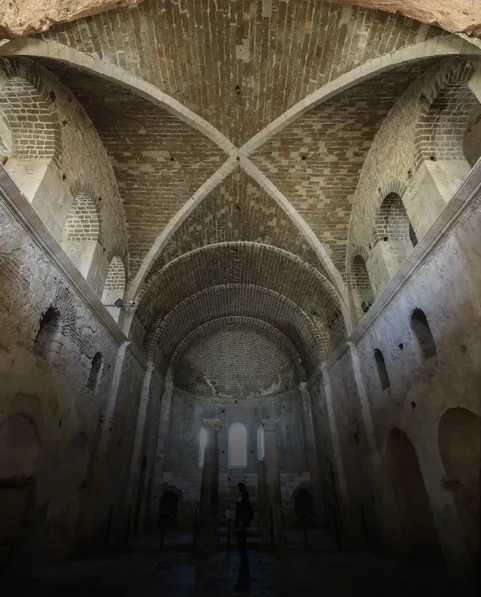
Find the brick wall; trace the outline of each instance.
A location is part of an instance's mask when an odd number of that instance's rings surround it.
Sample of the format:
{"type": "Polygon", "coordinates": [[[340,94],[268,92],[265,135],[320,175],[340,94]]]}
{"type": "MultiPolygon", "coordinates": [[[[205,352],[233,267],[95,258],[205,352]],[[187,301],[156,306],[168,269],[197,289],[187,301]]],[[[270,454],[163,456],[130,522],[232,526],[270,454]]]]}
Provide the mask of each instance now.
{"type": "MultiPolygon", "coordinates": [[[[462,57],[445,59],[439,66],[434,66],[409,88],[393,108],[378,132],[363,166],[358,185],[349,227],[348,254],[348,264],[352,263],[353,257],[359,253],[368,261],[370,254],[379,238],[377,227],[382,217],[380,213],[381,204],[389,194],[395,193],[400,197],[414,232],[420,240],[450,199],[469,171],[469,166],[463,154],[463,138],[467,124],[467,118],[478,110],[480,104],[473,101],[473,93],[463,91],[472,73],[471,61],[462,57]],[[446,92],[450,98],[454,93],[454,88],[460,92],[457,101],[447,100],[446,92]],[[452,139],[443,133],[451,121],[452,139]],[[434,152],[434,157],[436,161],[428,159],[434,152]]],[[[371,273],[372,284],[376,289],[376,297],[380,294],[408,253],[407,248],[402,256],[396,255],[392,257],[398,267],[383,266],[386,257],[373,256],[372,263],[381,263],[382,267],[374,267],[371,273]]],[[[404,219],[403,234],[407,246],[412,244],[405,232],[408,222],[404,219]]]]}
{"type": "Polygon", "coordinates": [[[401,16],[349,6],[340,6],[324,0],[311,4],[295,0],[242,3],[231,0],[220,5],[213,0],[207,0],[181,5],[172,0],[148,0],[135,7],[115,10],[52,28],[42,36],[80,50],[101,60],[112,63],[151,83],[203,117],[239,146],[291,106],[328,82],[368,60],[434,36],[443,35],[442,31],[401,16]],[[180,31],[184,50],[181,59],[178,49],[180,31]]]}
{"type": "MultiPolygon", "coordinates": [[[[82,108],[69,91],[48,71],[26,59],[3,59],[2,66],[6,79],[0,91],[0,103],[12,134],[12,150],[5,167],[54,235],[59,241],[66,224],[63,240],[86,242],[96,240],[101,245],[94,259],[91,255],[87,269],[93,264],[101,280],[92,280],[92,287],[100,294],[108,269],[109,262],[115,254],[124,259],[127,249],[127,242],[123,210],[114,174],[106,153],[98,134],[82,108]],[[84,201],[88,194],[90,201],[84,201]],[[22,148],[19,153],[17,146],[22,148]]],[[[82,251],[76,247],[73,252],[82,251]]]]}

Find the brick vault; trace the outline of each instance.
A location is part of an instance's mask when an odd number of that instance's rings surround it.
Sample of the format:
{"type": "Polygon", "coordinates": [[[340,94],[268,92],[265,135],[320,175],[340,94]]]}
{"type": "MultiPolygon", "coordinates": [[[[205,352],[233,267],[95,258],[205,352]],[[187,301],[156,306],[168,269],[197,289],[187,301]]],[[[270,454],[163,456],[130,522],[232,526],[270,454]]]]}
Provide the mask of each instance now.
{"type": "MultiPolygon", "coordinates": [[[[130,507],[137,524],[152,516],[167,482],[180,493],[186,521],[200,490],[197,444],[200,421],[225,416],[224,432],[244,416],[234,409],[250,404],[244,425],[257,429],[261,420],[280,419],[283,508],[293,514],[293,489],[304,482],[325,498],[329,492],[318,479],[335,472],[346,521],[370,489],[352,493],[362,464],[379,486],[370,506],[390,535],[397,536],[389,516],[393,493],[385,497],[378,477],[376,449],[402,450],[404,439],[389,433],[400,425],[380,407],[382,423],[368,413],[371,380],[384,392],[395,386],[391,366],[405,356],[404,378],[423,378],[414,364],[439,352],[435,341],[440,317],[428,313],[434,287],[406,291],[408,280],[433,251],[442,218],[455,217],[453,197],[474,197],[476,163],[481,154],[481,46],[479,41],[398,14],[324,0],[181,0],[147,0],[99,12],[0,44],[0,164],[6,205],[0,232],[0,279],[5,288],[5,344],[26,368],[39,366],[38,387],[15,378],[13,363],[4,362],[6,416],[28,409],[30,419],[37,422],[35,395],[51,415],[77,413],[67,427],[82,437],[68,447],[82,470],[70,485],[91,479],[88,496],[77,497],[76,507],[87,521],[79,539],[86,541],[110,517],[121,526],[130,507]],[[71,365],[70,375],[81,390],[71,392],[64,375],[71,365]],[[397,323],[391,309],[399,298],[403,324],[397,323]],[[353,455],[352,438],[362,443],[366,456],[353,455]],[[31,228],[23,241],[18,222],[31,228]],[[389,336],[393,348],[380,350],[389,336]],[[24,314],[8,320],[11,309],[24,314]],[[124,504],[112,514],[112,501],[124,504]]],[[[61,541],[53,535],[70,523],[61,504],[52,511],[51,549],[65,553],[78,538],[71,529],[61,541]]],[[[248,435],[249,454],[257,452],[257,431],[248,435]]],[[[442,413],[434,407],[425,415],[435,427],[442,413]]],[[[230,455],[224,454],[219,473],[228,475],[230,455]]],[[[468,505],[449,531],[473,514],[468,505]]],[[[421,441],[421,432],[412,421],[404,425],[421,441]]],[[[256,456],[249,457],[247,474],[254,475],[256,456]]],[[[454,559],[463,560],[463,544],[458,542],[454,559]]],[[[43,463],[45,479],[52,473],[43,463]]]]}

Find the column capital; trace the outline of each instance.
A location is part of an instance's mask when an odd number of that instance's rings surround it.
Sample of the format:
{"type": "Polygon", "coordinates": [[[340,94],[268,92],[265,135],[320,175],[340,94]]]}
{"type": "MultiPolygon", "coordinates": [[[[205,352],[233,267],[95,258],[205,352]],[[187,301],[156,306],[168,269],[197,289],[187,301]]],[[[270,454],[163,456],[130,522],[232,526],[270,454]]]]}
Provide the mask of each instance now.
{"type": "Polygon", "coordinates": [[[218,432],[221,430],[222,426],[222,421],[219,419],[205,419],[204,418],[203,423],[204,428],[208,431],[214,431],[218,432]]]}
{"type": "Polygon", "coordinates": [[[278,423],[279,423],[280,419],[262,419],[261,422],[263,427],[265,431],[276,431],[278,423]]]}

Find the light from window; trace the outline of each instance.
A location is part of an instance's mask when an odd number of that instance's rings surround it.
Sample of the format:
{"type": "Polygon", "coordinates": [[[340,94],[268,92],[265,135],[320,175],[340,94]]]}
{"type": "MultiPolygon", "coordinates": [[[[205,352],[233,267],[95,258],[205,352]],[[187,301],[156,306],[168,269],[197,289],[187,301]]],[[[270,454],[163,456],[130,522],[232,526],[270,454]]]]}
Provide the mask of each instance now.
{"type": "Polygon", "coordinates": [[[247,434],[245,426],[240,423],[235,423],[230,427],[229,434],[229,467],[243,467],[247,466],[247,434]]]}
{"type": "Polygon", "coordinates": [[[203,467],[204,463],[205,450],[207,443],[207,432],[205,428],[206,427],[202,427],[200,431],[199,442],[199,457],[198,461],[199,467],[203,467]]]}
{"type": "Polygon", "coordinates": [[[257,442],[258,460],[263,460],[265,456],[265,436],[264,429],[262,425],[261,424],[258,428],[257,437],[257,442]]]}

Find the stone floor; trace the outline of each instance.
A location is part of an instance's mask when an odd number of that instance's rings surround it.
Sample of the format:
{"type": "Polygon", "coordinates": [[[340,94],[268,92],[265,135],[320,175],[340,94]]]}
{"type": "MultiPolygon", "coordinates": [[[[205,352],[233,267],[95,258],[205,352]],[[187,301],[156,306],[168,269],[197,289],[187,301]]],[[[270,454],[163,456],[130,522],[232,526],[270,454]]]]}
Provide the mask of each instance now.
{"type": "Polygon", "coordinates": [[[38,570],[30,580],[12,580],[2,584],[2,597],[104,597],[220,597],[247,594],[253,597],[291,597],[306,596],[339,597],[363,596],[376,597],[428,597],[469,597],[477,592],[451,586],[443,575],[420,569],[408,568],[404,565],[361,553],[288,553],[277,555],[253,549],[249,554],[251,585],[249,591],[239,592],[235,589],[240,559],[236,552],[222,552],[207,558],[187,553],[163,553],[147,552],[115,555],[105,554],[74,562],[51,565],[38,570]]]}

